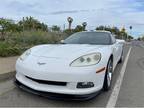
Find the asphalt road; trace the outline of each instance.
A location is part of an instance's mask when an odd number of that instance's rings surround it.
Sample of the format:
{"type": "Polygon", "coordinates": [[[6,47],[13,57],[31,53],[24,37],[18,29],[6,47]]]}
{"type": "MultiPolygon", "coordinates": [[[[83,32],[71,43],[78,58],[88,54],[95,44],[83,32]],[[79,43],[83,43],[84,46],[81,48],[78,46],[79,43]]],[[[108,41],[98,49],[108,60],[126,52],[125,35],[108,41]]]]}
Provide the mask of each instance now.
{"type": "Polygon", "coordinates": [[[13,81],[14,80],[9,80],[2,82],[0,82],[0,106],[9,106],[16,107],[21,106],[23,107],[28,106],[30,107],[35,106],[39,106],[44,107],[42,106],[57,107],[106,107],[110,100],[115,100],[115,106],[118,107],[144,107],[144,92],[143,94],[144,88],[144,43],[142,42],[133,41],[125,46],[124,53],[125,59],[127,56],[128,61],[118,65],[115,70],[113,78],[112,87],[110,91],[106,92],[102,92],[93,99],[88,101],[64,101],[52,100],[42,97],[31,94],[21,90],[14,86],[13,81]],[[119,86],[119,90],[117,90],[117,80],[119,79],[121,80],[121,84],[119,86]],[[122,70],[124,73],[122,78],[121,76],[120,78],[122,70]],[[115,91],[118,95],[113,97],[112,94],[116,95],[115,94],[115,91]],[[124,68],[125,63],[126,69],[121,69],[124,68]],[[128,57],[128,52],[130,52],[130,54],[128,57]],[[114,89],[116,88],[116,92],[114,89]],[[131,48],[131,53],[130,51],[131,48]]]}

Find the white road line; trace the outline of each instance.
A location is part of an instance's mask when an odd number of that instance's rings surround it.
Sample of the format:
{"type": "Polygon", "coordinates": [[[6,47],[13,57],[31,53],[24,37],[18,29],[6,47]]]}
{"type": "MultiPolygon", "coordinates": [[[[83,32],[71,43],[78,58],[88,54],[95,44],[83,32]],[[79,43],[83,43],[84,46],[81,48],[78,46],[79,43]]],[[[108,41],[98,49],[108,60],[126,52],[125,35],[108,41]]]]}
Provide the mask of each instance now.
{"type": "Polygon", "coordinates": [[[118,97],[120,89],[123,79],[127,64],[130,54],[132,48],[130,46],[130,48],[126,57],[124,63],[120,72],[120,74],[117,80],[113,90],[110,97],[106,106],[106,108],[110,108],[115,107],[118,97]]]}
{"type": "Polygon", "coordinates": [[[141,45],[142,48],[144,48],[144,45],[141,45]]]}

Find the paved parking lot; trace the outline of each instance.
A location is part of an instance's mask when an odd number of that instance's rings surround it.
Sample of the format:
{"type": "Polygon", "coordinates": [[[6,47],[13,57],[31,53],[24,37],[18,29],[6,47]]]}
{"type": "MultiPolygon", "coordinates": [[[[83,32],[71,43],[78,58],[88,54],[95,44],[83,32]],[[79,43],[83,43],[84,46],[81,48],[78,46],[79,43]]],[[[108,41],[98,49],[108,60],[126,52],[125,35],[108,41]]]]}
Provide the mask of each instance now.
{"type": "Polygon", "coordinates": [[[144,46],[143,42],[131,42],[131,44],[126,45],[124,51],[124,55],[126,59],[127,57],[127,63],[126,60],[123,64],[119,64],[116,68],[114,74],[112,85],[112,89],[111,90],[107,92],[103,92],[103,91],[99,94],[93,99],[88,101],[64,101],[52,100],[42,97],[31,94],[21,90],[14,86],[13,81],[13,79],[2,82],[0,82],[0,106],[27,106],[40,106],[59,107],[106,107],[109,103],[113,102],[113,105],[119,107],[144,107],[144,92],[143,94],[144,88],[144,46]],[[121,85],[118,81],[118,78],[121,82],[121,85]],[[121,88],[116,88],[116,87],[120,87],[121,88]],[[126,68],[123,67],[126,66],[126,68]]]}

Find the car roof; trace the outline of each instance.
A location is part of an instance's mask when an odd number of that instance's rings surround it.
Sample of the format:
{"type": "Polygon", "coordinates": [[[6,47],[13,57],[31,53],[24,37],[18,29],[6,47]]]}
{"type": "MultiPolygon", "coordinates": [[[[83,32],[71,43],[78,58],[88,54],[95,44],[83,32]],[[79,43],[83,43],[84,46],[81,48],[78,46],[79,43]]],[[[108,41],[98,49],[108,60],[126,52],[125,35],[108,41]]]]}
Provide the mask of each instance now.
{"type": "Polygon", "coordinates": [[[98,33],[107,33],[111,34],[111,32],[109,31],[101,30],[98,30],[94,31],[83,31],[81,32],[91,33],[95,33],[93,32],[98,33]]]}

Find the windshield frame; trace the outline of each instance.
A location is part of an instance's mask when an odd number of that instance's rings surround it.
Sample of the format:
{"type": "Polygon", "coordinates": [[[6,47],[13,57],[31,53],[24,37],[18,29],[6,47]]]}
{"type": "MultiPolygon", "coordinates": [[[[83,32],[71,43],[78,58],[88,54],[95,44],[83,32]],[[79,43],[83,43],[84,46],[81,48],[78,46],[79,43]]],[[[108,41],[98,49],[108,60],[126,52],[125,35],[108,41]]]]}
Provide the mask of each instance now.
{"type": "Polygon", "coordinates": [[[85,32],[78,32],[71,35],[67,38],[64,40],[62,44],[84,44],[97,45],[112,45],[113,44],[112,41],[111,33],[107,32],[89,32],[85,31],[87,32],[83,31],[85,32]],[[78,34],[80,33],[103,33],[108,34],[109,40],[109,42],[107,43],[100,43],[102,44],[98,43],[100,44],[92,43],[67,43],[66,41],[72,37],[73,35],[73,37],[77,35],[78,34]]]}

